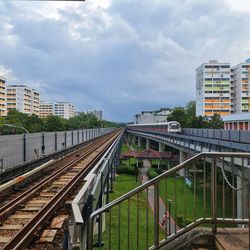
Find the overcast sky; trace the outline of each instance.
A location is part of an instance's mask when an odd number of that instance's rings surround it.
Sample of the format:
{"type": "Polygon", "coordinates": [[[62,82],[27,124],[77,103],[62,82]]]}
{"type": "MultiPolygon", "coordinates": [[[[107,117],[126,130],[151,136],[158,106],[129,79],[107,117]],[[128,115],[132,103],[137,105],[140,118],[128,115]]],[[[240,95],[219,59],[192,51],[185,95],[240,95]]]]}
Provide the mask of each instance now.
{"type": "Polygon", "coordinates": [[[87,0],[83,2],[39,2],[0,0],[0,74],[6,78],[8,84],[25,84],[40,91],[42,100],[51,102],[62,101],[68,101],[73,103],[78,111],[89,109],[103,109],[105,119],[119,121],[129,121],[133,119],[133,115],[143,110],[152,110],[164,107],[172,107],[185,104],[190,100],[195,100],[195,69],[202,63],[212,59],[216,59],[234,64],[242,62],[250,56],[250,0],[122,0],[87,0]]]}

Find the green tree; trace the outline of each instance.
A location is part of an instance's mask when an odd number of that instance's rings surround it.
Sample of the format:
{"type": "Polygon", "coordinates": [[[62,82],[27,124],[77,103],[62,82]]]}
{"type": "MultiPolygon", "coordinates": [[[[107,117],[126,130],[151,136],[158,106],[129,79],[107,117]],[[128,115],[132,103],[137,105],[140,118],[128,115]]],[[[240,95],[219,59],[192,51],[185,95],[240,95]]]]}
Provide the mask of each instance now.
{"type": "Polygon", "coordinates": [[[218,114],[214,114],[209,122],[209,128],[218,129],[222,129],[223,127],[223,122],[220,115],[218,114]]]}
{"type": "Polygon", "coordinates": [[[63,119],[57,116],[55,116],[51,115],[47,117],[46,116],[44,125],[45,131],[53,132],[51,131],[61,131],[65,130],[65,125],[64,127],[63,119]]]}
{"type": "Polygon", "coordinates": [[[44,130],[44,120],[38,117],[37,115],[33,114],[31,115],[26,117],[23,122],[23,127],[24,127],[31,133],[39,132],[44,130]]]}
{"type": "Polygon", "coordinates": [[[176,121],[180,123],[181,127],[185,128],[186,126],[187,128],[187,116],[185,108],[181,107],[178,107],[174,108],[171,114],[168,118],[168,121],[176,121]]]}
{"type": "Polygon", "coordinates": [[[185,109],[186,111],[186,119],[187,117],[186,123],[187,127],[192,127],[196,126],[197,121],[196,116],[196,105],[195,101],[192,101],[188,102],[185,109]]]}

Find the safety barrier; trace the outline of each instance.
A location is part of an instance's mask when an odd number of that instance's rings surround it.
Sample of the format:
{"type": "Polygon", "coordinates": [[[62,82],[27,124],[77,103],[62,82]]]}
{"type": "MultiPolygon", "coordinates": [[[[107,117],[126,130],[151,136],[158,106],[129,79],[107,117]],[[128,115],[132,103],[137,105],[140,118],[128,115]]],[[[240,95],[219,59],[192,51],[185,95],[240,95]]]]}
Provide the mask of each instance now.
{"type": "Polygon", "coordinates": [[[88,129],[68,131],[49,132],[35,133],[29,134],[7,135],[0,136],[0,172],[6,171],[7,169],[19,164],[27,162],[38,159],[45,156],[67,149],[79,144],[112,131],[115,128],[97,128],[95,129],[88,129]]]}
{"type": "Polygon", "coordinates": [[[215,129],[199,129],[187,128],[183,128],[182,130],[182,134],[192,136],[194,136],[206,138],[223,140],[228,141],[243,143],[249,143],[250,141],[250,131],[233,130],[215,129]]]}
{"type": "Polygon", "coordinates": [[[109,202],[109,192],[112,191],[113,184],[112,184],[115,177],[115,169],[119,162],[119,153],[122,140],[123,132],[120,135],[110,147],[99,161],[86,177],[84,178],[83,183],[84,183],[81,189],[71,204],[73,217],[70,224],[70,242],[73,249],[85,249],[86,247],[88,219],[91,213],[98,208],[105,204],[109,202]]]}
{"type": "Polygon", "coordinates": [[[250,153],[214,152],[212,153],[200,153],[172,168],[155,178],[145,183],[126,194],[100,208],[92,213],[89,220],[88,230],[87,249],[90,250],[95,246],[101,249],[159,249],[180,236],[199,226],[205,225],[215,233],[218,227],[249,226],[249,214],[248,209],[250,189],[250,172],[249,165],[250,153]]]}

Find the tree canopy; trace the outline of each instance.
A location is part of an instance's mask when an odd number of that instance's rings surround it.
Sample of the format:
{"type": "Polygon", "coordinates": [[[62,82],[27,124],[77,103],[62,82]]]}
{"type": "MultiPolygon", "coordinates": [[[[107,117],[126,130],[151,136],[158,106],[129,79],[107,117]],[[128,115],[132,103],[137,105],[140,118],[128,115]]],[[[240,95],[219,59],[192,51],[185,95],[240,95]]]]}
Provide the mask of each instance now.
{"type": "Polygon", "coordinates": [[[105,120],[98,120],[94,115],[90,114],[81,114],[67,120],[60,117],[51,115],[44,118],[40,118],[34,114],[31,115],[25,114],[15,110],[11,110],[6,117],[0,117],[0,134],[11,134],[24,133],[23,129],[16,127],[10,127],[3,124],[10,124],[16,126],[23,127],[31,133],[40,132],[47,132],[68,130],[83,129],[90,128],[113,127],[117,127],[116,123],[105,120]]]}
{"type": "Polygon", "coordinates": [[[168,121],[178,121],[183,128],[205,128],[222,129],[223,127],[223,122],[219,114],[215,114],[211,119],[205,116],[196,116],[196,106],[195,101],[191,101],[187,103],[186,107],[178,107],[174,108],[172,114],[168,117],[168,121]]]}

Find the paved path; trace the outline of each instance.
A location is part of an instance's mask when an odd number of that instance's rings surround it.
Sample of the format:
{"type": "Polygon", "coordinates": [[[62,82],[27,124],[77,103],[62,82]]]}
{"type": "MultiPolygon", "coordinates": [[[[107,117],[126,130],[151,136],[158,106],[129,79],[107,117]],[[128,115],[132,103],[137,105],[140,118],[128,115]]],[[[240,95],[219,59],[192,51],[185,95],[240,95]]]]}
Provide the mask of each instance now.
{"type": "MultiPolygon", "coordinates": [[[[170,231],[169,228],[169,214],[165,205],[161,198],[159,196],[159,223],[161,227],[169,233],[171,234],[175,232],[175,226],[174,220],[170,217],[170,231]]],[[[147,172],[151,165],[149,161],[147,160],[143,160],[143,168],[140,169],[141,173],[142,178],[143,176],[142,183],[142,184],[148,181],[148,179],[147,172]]],[[[153,211],[154,211],[154,188],[152,185],[148,190],[148,200],[149,204],[153,211]]],[[[177,230],[178,230],[178,226],[176,229],[177,230]]]]}
{"type": "MultiPolygon", "coordinates": [[[[170,219],[170,224],[169,221],[169,214],[167,209],[164,203],[160,197],[159,198],[159,223],[161,227],[169,233],[170,232],[170,234],[175,233],[175,230],[178,230],[178,227],[175,228],[175,223],[171,216],[170,219]],[[170,230],[169,229],[170,226],[170,230]]],[[[145,159],[144,161],[143,159],[143,166],[144,167],[140,168],[140,172],[143,179],[142,180],[142,184],[148,181],[149,180],[147,174],[148,169],[152,166],[151,165],[150,161],[145,159]]],[[[148,200],[149,204],[153,211],[154,211],[154,188],[152,185],[148,190],[148,200]]],[[[130,145],[128,145],[131,150],[134,150],[134,148],[130,145]]]]}

